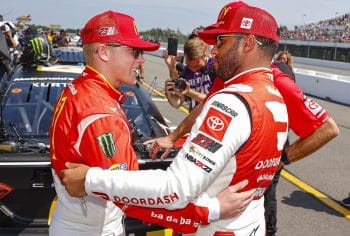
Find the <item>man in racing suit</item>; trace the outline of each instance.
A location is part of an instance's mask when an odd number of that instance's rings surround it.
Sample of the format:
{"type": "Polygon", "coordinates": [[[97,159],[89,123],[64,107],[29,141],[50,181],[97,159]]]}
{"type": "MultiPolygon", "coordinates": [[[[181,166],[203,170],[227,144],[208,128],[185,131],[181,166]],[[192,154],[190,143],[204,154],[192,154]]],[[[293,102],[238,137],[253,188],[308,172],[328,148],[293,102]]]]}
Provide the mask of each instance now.
{"type": "MultiPolygon", "coordinates": [[[[224,188],[245,178],[249,178],[249,183],[245,189],[256,188],[255,198],[240,216],[225,220],[217,221],[206,227],[199,226],[197,235],[246,235],[252,233],[256,235],[265,235],[263,195],[279,165],[281,152],[287,137],[288,125],[288,118],[285,104],[280,94],[273,84],[273,76],[268,68],[278,41],[277,30],[277,24],[273,17],[264,10],[238,2],[239,8],[236,3],[229,4],[221,11],[218,21],[223,23],[217,31],[209,29],[199,34],[203,39],[211,43],[217,41],[218,74],[225,82],[225,88],[212,95],[204,105],[203,110],[197,119],[185,144],[167,171],[158,170],[130,172],[126,171],[104,171],[99,168],[90,168],[80,165],[75,165],[75,169],[62,171],[62,180],[66,185],[68,192],[74,196],[83,196],[87,193],[120,203],[152,207],[165,207],[171,209],[184,207],[188,203],[205,190],[208,197],[213,197],[224,188]],[[251,19],[251,27],[240,27],[247,19],[251,19]],[[72,179],[75,174],[81,175],[76,180],[72,179]]],[[[184,218],[179,223],[186,224],[188,219],[184,218]]],[[[165,217],[155,215],[152,217],[165,217]]]]}
{"type": "Polygon", "coordinates": [[[93,17],[80,32],[83,38],[84,51],[87,61],[87,65],[81,76],[66,87],[56,104],[50,131],[50,149],[55,187],[58,197],[57,204],[50,227],[50,235],[123,235],[122,219],[123,213],[114,204],[95,197],[74,198],[69,196],[61,182],[60,170],[65,169],[64,163],[68,161],[74,161],[93,166],[98,166],[104,169],[111,169],[134,170],[138,169],[137,159],[131,145],[131,138],[128,123],[120,104],[123,102],[124,96],[118,89],[119,83],[136,84],[136,70],[144,61],[142,50],[158,50],[159,45],[141,40],[135,28],[134,19],[129,16],[112,11],[108,11],[93,17]]]}

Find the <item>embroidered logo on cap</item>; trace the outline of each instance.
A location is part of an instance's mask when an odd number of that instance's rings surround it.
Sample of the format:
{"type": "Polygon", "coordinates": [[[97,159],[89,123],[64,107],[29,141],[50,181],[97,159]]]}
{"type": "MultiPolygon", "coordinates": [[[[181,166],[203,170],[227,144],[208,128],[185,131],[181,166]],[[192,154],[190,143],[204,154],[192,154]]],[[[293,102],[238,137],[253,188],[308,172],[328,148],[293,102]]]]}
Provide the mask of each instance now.
{"type": "Polygon", "coordinates": [[[139,34],[135,21],[133,21],[134,31],[136,35],[140,35],[139,34]]]}
{"type": "Polygon", "coordinates": [[[253,19],[251,18],[246,18],[244,17],[241,22],[240,28],[247,29],[251,29],[253,23],[253,19]]]}
{"type": "Polygon", "coordinates": [[[218,22],[221,21],[223,22],[226,15],[232,8],[230,7],[225,6],[221,11],[219,14],[217,22],[218,20],[218,22]]]}
{"type": "Polygon", "coordinates": [[[114,35],[116,30],[115,27],[103,27],[99,29],[99,36],[109,36],[114,35]]]}

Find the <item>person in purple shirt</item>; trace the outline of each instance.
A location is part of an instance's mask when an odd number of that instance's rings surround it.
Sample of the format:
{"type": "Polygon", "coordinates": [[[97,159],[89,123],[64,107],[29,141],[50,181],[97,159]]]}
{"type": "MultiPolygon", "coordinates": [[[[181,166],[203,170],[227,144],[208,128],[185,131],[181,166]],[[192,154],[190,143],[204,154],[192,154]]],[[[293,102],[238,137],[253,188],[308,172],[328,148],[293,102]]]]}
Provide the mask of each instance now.
{"type": "Polygon", "coordinates": [[[178,55],[174,56],[166,54],[165,57],[165,61],[168,67],[170,75],[170,79],[166,80],[165,85],[165,93],[168,100],[171,105],[176,108],[182,105],[185,101],[189,103],[188,107],[190,111],[202,101],[206,96],[210,88],[215,77],[215,72],[214,67],[207,44],[199,38],[196,34],[192,34],[185,43],[184,48],[184,52],[185,66],[181,63],[177,62],[178,55]]]}

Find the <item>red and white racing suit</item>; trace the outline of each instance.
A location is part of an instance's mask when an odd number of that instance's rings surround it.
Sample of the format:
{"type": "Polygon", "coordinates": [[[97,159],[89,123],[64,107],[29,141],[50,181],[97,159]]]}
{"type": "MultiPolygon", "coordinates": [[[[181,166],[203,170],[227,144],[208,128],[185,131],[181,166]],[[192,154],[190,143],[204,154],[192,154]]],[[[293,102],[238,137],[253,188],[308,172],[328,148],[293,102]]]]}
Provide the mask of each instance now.
{"type": "Polygon", "coordinates": [[[329,113],[313,99],[304,95],[303,91],[298,87],[296,83],[291,80],[288,76],[279,70],[276,66],[272,64],[273,71],[274,77],[274,83],[282,95],[285,101],[287,108],[289,116],[289,126],[292,131],[300,137],[303,138],[307,137],[323,124],[331,117],[329,113]]]}
{"type": "Polygon", "coordinates": [[[80,199],[69,196],[60,180],[60,171],[65,169],[65,162],[83,163],[90,166],[98,166],[104,169],[114,169],[133,170],[138,169],[137,159],[131,145],[131,137],[127,120],[119,104],[123,101],[124,95],[118,90],[112,87],[104,77],[88,65],[82,75],[66,87],[56,104],[52,121],[50,133],[50,139],[51,157],[55,187],[58,196],[57,205],[50,226],[50,235],[95,235],[123,235],[122,219],[123,213],[112,203],[96,197],[89,196],[80,199]]]}
{"type": "Polygon", "coordinates": [[[88,194],[102,197],[117,203],[157,208],[175,209],[184,207],[198,196],[196,200],[191,203],[189,207],[193,209],[202,209],[191,213],[207,217],[208,211],[203,210],[209,202],[208,198],[214,197],[227,186],[235,184],[244,179],[248,179],[249,183],[242,191],[257,188],[256,196],[243,213],[235,218],[213,222],[207,226],[198,226],[191,216],[183,215],[174,213],[175,217],[169,213],[156,213],[161,211],[155,210],[144,216],[144,220],[152,222],[159,220],[164,222],[180,231],[183,226],[198,228],[196,235],[224,235],[224,231],[230,235],[265,235],[265,229],[263,195],[279,165],[281,153],[287,137],[288,127],[288,119],[287,110],[281,95],[274,85],[271,70],[266,68],[257,68],[242,73],[225,82],[225,88],[212,95],[206,102],[192,129],[188,138],[171,165],[166,171],[160,170],[132,171],[104,171],[100,168],[91,168],[86,177],[85,186],[88,194]]]}

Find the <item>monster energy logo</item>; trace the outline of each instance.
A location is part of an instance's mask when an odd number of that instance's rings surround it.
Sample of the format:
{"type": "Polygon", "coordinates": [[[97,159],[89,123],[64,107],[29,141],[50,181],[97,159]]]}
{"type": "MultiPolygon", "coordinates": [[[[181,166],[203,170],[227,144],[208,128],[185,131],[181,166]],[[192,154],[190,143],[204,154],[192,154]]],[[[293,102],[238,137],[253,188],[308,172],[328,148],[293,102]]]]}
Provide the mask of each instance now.
{"type": "Polygon", "coordinates": [[[116,151],[116,148],[113,135],[112,133],[106,133],[101,135],[96,138],[104,154],[109,158],[113,157],[116,151]]]}
{"type": "Polygon", "coordinates": [[[30,42],[34,51],[34,52],[36,56],[40,56],[43,51],[44,53],[44,43],[42,38],[33,38],[35,39],[31,39],[30,42]]]}

